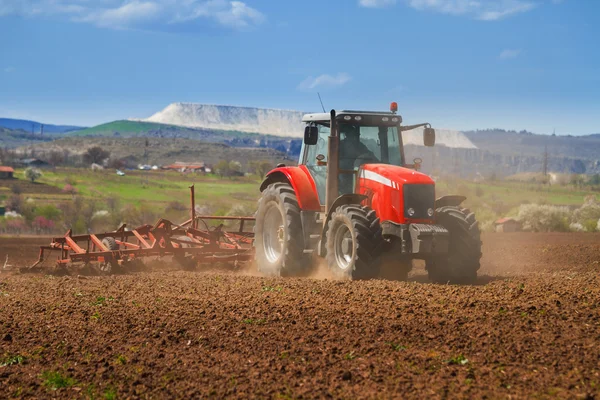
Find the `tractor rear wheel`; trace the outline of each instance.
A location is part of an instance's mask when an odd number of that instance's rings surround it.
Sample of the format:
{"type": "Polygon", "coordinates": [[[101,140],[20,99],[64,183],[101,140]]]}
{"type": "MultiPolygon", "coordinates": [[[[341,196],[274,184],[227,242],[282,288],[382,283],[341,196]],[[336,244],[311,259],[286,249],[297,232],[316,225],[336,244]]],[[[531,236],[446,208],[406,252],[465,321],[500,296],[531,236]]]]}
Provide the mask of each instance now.
{"type": "Polygon", "coordinates": [[[270,185],[262,192],[262,196],[259,201],[254,230],[254,236],[255,258],[259,272],[274,276],[296,276],[303,275],[310,267],[310,255],[304,254],[304,238],[299,206],[296,195],[292,187],[286,183],[275,183],[270,185]]]}
{"type": "Polygon", "coordinates": [[[330,271],[337,279],[368,279],[377,277],[379,273],[383,243],[382,233],[379,221],[374,211],[367,207],[356,205],[342,205],[335,210],[330,219],[326,235],[326,257],[330,271]]]}
{"type": "Polygon", "coordinates": [[[448,283],[469,284],[475,282],[480,265],[480,260],[482,255],[481,248],[480,230],[474,214],[467,209],[451,206],[447,206],[436,209],[436,223],[445,227],[449,233],[449,247],[447,256],[437,257],[426,261],[426,267],[431,281],[438,283],[448,283]]]}

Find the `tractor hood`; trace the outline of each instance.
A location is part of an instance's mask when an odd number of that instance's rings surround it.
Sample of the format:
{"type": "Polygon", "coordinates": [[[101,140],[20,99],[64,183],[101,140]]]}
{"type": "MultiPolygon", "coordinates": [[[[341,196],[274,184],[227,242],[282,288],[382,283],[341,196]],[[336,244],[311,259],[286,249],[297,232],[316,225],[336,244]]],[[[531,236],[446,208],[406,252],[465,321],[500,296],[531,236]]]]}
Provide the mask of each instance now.
{"type": "Polygon", "coordinates": [[[387,164],[366,164],[361,167],[359,178],[375,181],[391,187],[398,188],[405,184],[434,184],[434,181],[426,174],[411,169],[387,164]]]}

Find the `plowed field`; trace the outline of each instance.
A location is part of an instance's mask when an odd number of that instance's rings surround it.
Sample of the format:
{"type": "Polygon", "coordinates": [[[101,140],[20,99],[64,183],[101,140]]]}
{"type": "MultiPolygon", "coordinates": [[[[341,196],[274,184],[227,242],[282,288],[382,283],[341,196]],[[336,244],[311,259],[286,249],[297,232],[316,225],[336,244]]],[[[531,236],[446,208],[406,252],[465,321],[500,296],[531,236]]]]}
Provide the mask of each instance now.
{"type": "MultiPolygon", "coordinates": [[[[249,270],[234,273],[225,271],[184,272],[163,270],[129,275],[102,277],[23,275],[8,272],[0,273],[0,366],[0,398],[21,397],[53,398],[197,398],[213,397],[308,398],[473,398],[599,398],[600,394],[600,234],[535,234],[518,233],[484,235],[484,257],[478,283],[472,286],[429,285],[422,266],[416,265],[409,282],[374,281],[344,282],[321,279],[277,279],[261,277],[249,270]]],[[[39,239],[0,239],[0,268],[8,252],[10,265],[21,266],[34,262],[39,239]]]]}

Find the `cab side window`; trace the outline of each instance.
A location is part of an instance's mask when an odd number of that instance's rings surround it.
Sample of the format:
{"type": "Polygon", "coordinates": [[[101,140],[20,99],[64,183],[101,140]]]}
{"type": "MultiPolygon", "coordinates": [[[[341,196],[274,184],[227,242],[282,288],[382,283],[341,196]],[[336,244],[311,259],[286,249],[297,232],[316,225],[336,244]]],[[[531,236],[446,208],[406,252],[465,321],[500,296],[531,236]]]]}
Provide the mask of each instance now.
{"type": "Polygon", "coordinates": [[[322,162],[327,162],[328,148],[328,137],[330,133],[330,129],[327,127],[322,125],[318,125],[319,133],[318,140],[316,145],[308,146],[307,151],[305,162],[306,166],[313,166],[317,165],[317,156],[321,155],[325,156],[322,162]]]}

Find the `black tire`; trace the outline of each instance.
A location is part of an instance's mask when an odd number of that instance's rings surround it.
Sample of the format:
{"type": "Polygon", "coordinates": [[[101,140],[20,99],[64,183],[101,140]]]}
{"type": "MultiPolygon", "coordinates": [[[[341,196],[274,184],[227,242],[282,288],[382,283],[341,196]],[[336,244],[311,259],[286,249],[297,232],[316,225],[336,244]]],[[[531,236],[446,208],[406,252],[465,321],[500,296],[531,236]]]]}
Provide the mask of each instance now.
{"type": "Polygon", "coordinates": [[[367,207],[356,205],[342,205],[335,210],[328,224],[326,236],[326,257],[329,268],[335,278],[348,280],[353,279],[370,279],[378,276],[381,262],[381,255],[384,243],[379,220],[374,211],[367,207]]]}
{"type": "MultiPolygon", "coordinates": [[[[105,261],[99,265],[99,269],[102,273],[106,273],[108,274],[116,272],[119,266],[117,261],[111,256],[105,257],[105,261]]],[[[116,241],[113,237],[106,237],[102,239],[102,244],[110,251],[119,251],[119,246],[116,241]]]]}
{"type": "Polygon", "coordinates": [[[273,183],[264,190],[258,204],[254,229],[254,236],[255,258],[259,272],[272,276],[302,276],[310,269],[310,255],[304,253],[304,237],[297,197],[292,187],[286,183],[273,183]]]}
{"type": "Polygon", "coordinates": [[[119,246],[116,242],[116,240],[112,237],[104,237],[106,238],[102,239],[102,244],[106,247],[107,247],[109,251],[115,251],[119,250],[119,246]]]}
{"type": "Polygon", "coordinates": [[[449,247],[447,256],[426,260],[426,267],[431,281],[438,283],[470,284],[476,281],[482,255],[481,248],[481,236],[478,224],[474,214],[470,210],[452,206],[447,206],[436,209],[436,223],[445,227],[449,232],[449,247]]]}

